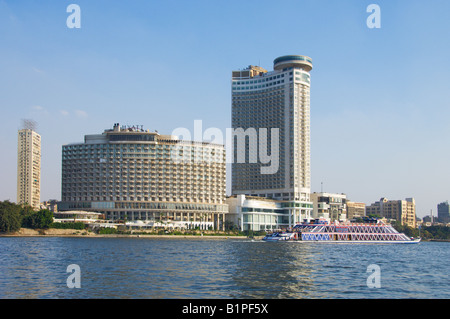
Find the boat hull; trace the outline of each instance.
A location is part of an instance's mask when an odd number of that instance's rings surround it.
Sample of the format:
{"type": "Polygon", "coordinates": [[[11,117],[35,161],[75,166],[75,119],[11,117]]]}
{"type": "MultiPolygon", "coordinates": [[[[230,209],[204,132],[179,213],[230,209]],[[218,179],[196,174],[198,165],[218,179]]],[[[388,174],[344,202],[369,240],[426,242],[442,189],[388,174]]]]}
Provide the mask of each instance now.
{"type": "Polygon", "coordinates": [[[297,241],[298,239],[298,234],[296,233],[285,233],[279,234],[281,233],[277,233],[270,235],[266,236],[261,240],[269,242],[286,241],[297,241]]]}
{"type": "Polygon", "coordinates": [[[371,240],[363,241],[359,240],[359,241],[350,240],[346,241],[334,240],[301,240],[287,239],[267,239],[263,238],[262,240],[268,242],[293,242],[309,244],[309,243],[314,244],[369,244],[417,244],[421,241],[419,240],[403,241],[379,241],[371,240]]]}
{"type": "Polygon", "coordinates": [[[418,239],[420,240],[399,241],[401,240],[384,241],[378,240],[346,240],[348,241],[340,240],[300,240],[297,242],[306,243],[310,243],[337,244],[417,244],[422,240],[418,239]]]}

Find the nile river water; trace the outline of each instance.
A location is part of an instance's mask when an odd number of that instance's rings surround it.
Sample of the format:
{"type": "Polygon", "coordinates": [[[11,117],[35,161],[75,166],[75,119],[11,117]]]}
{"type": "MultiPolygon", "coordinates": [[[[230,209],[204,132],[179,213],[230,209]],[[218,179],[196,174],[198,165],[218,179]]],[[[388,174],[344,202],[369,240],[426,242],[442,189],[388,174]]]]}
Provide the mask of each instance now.
{"type": "Polygon", "coordinates": [[[222,239],[107,238],[21,237],[1,237],[0,242],[0,298],[131,298],[206,299],[229,298],[299,299],[306,298],[396,298],[450,298],[450,243],[424,242],[414,245],[397,245],[290,243],[265,242],[239,239],[222,239]],[[72,273],[66,271],[70,264],[78,264],[80,288],[69,288],[66,281],[72,273]],[[367,271],[370,265],[378,265],[378,287],[369,287],[368,280],[372,273],[367,271]]]}

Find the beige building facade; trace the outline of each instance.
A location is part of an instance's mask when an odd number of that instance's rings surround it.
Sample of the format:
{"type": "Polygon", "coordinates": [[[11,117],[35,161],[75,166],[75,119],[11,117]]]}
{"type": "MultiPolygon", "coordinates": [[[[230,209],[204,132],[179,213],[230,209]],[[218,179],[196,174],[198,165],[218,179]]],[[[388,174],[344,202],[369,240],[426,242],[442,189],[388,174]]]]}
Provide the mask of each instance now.
{"type": "Polygon", "coordinates": [[[40,209],[40,195],[41,173],[41,136],[32,129],[23,129],[18,131],[17,183],[17,204],[27,204],[31,206],[35,209],[40,209]]]}
{"type": "Polygon", "coordinates": [[[381,198],[380,201],[374,203],[369,206],[366,206],[366,215],[377,215],[389,219],[399,221],[403,225],[415,228],[416,226],[416,213],[415,198],[407,198],[404,200],[389,200],[386,198],[381,198]]]}
{"type": "Polygon", "coordinates": [[[365,207],[366,207],[365,203],[359,202],[357,202],[347,201],[347,219],[352,220],[350,219],[360,218],[364,216],[365,216],[365,207]]]}

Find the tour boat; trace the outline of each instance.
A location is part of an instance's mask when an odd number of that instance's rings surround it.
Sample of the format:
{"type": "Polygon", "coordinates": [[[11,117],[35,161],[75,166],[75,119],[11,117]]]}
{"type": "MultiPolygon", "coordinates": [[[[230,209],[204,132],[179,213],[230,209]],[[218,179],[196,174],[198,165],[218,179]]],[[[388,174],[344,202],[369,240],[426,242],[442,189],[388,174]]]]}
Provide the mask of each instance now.
{"type": "Polygon", "coordinates": [[[263,238],[264,241],[272,241],[283,240],[309,242],[334,243],[384,243],[407,244],[414,244],[420,242],[420,238],[415,239],[409,237],[403,233],[399,233],[392,225],[376,220],[371,220],[371,222],[359,223],[353,223],[347,222],[343,223],[337,222],[330,223],[322,219],[315,219],[317,220],[308,221],[298,224],[289,232],[281,233],[274,233],[263,238]]]}

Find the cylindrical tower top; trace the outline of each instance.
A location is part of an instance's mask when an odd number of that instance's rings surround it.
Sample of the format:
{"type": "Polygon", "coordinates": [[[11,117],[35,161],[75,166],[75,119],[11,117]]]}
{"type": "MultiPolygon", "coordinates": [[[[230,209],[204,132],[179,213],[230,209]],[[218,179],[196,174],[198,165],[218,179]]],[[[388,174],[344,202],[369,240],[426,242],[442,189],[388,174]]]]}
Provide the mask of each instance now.
{"type": "Polygon", "coordinates": [[[298,55],[286,55],[288,56],[283,56],[279,57],[274,60],[274,70],[280,70],[289,67],[295,67],[302,68],[306,71],[308,71],[308,72],[312,70],[312,59],[306,56],[298,55]]]}

